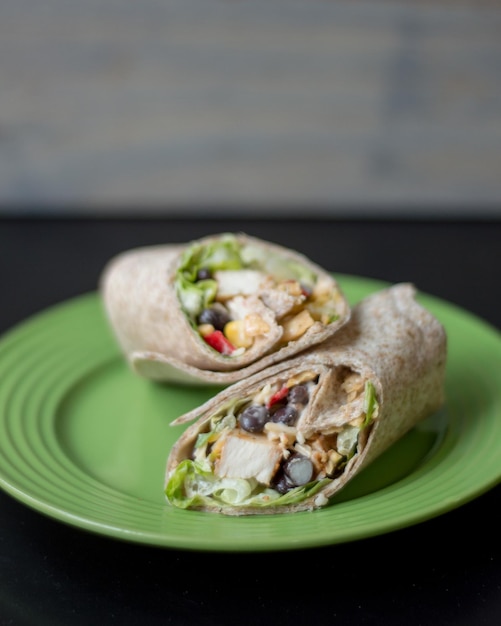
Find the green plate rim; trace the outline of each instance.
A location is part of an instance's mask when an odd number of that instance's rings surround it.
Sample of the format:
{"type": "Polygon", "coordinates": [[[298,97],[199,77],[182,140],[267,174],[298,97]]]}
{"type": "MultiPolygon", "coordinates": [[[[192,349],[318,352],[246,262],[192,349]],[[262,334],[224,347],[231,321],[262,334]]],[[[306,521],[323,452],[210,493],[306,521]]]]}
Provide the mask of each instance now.
{"type": "MultiPolygon", "coordinates": [[[[52,306],[19,323],[0,337],[0,487],[16,499],[40,513],[77,528],[120,540],[173,549],[234,552],[294,550],[354,541],[390,532],[414,525],[455,509],[481,495],[501,481],[501,467],[497,461],[501,448],[501,384],[501,334],[495,327],[464,309],[430,294],[419,292],[417,298],[444,323],[449,335],[449,357],[446,387],[448,428],[439,445],[415,470],[398,482],[375,492],[316,511],[282,515],[262,515],[236,518],[175,509],[122,493],[87,474],[62,447],[54,425],[59,406],[69,389],[108,363],[122,358],[105,320],[97,292],[89,292],[52,306]],[[79,344],[79,354],[71,354],[66,344],[72,333],[54,341],[54,328],[71,324],[75,314],[95,316],[88,345],[79,344]],[[82,490],[82,508],[75,507],[75,488],[82,490]],[[466,338],[473,346],[468,345],[469,362],[462,358],[466,338]],[[125,510],[129,522],[121,522],[125,510]],[[48,355],[49,364],[39,362],[48,355]]],[[[335,274],[353,304],[367,294],[388,286],[389,282],[345,274],[335,274]]]]}

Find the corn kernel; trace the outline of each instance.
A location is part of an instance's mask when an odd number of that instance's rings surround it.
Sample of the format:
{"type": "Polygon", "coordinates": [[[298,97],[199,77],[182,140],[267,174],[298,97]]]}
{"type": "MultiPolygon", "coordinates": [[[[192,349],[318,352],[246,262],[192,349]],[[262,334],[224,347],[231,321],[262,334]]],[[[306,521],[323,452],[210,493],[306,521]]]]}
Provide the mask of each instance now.
{"type": "Polygon", "coordinates": [[[231,343],[231,344],[237,348],[247,348],[253,345],[253,338],[248,335],[245,331],[244,322],[243,320],[232,320],[226,324],[223,331],[225,336],[231,343]]]}
{"type": "Polygon", "coordinates": [[[215,328],[212,324],[202,324],[198,326],[198,331],[202,337],[204,337],[214,332],[215,328]]]}

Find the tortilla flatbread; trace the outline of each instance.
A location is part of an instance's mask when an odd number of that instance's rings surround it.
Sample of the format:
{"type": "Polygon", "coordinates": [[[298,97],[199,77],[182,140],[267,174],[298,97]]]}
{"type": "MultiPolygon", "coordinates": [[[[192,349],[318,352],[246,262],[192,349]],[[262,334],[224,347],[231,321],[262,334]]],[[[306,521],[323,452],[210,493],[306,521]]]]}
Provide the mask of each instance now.
{"type": "Polygon", "coordinates": [[[348,302],[333,276],[301,254],[286,248],[243,234],[224,233],[207,237],[185,244],[171,244],[133,249],[116,256],[104,268],[100,281],[100,288],[107,316],[125,357],[135,372],[149,379],[161,381],[223,385],[235,382],[327,339],[346,323],[350,315],[348,302]],[[219,328],[205,321],[207,313],[216,317],[219,328]]]}
{"type": "Polygon", "coordinates": [[[243,515],[293,512],[320,508],[384,451],[423,419],[437,411],[443,405],[447,346],[446,332],[440,322],[418,302],[416,289],[411,283],[401,283],[370,295],[353,308],[351,320],[329,340],[223,390],[205,403],[174,421],[175,425],[193,421],[171,450],[166,464],[165,491],[167,499],[173,506],[234,515],[243,515]]]}

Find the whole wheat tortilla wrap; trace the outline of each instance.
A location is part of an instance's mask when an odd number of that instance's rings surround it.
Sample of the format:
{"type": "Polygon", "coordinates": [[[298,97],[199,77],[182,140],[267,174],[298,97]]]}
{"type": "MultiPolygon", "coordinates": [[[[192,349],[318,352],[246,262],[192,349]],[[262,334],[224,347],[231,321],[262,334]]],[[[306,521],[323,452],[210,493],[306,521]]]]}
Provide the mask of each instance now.
{"type": "Polygon", "coordinates": [[[151,380],[222,385],[232,383],[321,342],[334,334],[350,317],[350,307],[337,282],[332,275],[298,252],[242,233],[225,233],[210,236],[184,244],[170,244],[137,248],[123,252],[109,261],[100,278],[100,289],[108,319],[126,358],[135,372],[151,380]]]}
{"type": "Polygon", "coordinates": [[[354,307],[350,322],[331,339],[301,355],[275,365],[258,374],[224,389],[201,406],[174,420],[174,426],[197,419],[181,436],[171,450],[166,464],[165,493],[168,501],[174,506],[237,515],[294,512],[322,507],[365,467],[419,422],[439,409],[443,403],[447,343],[445,330],[438,320],[416,300],[416,288],[411,283],[400,283],[369,296],[354,307]]]}

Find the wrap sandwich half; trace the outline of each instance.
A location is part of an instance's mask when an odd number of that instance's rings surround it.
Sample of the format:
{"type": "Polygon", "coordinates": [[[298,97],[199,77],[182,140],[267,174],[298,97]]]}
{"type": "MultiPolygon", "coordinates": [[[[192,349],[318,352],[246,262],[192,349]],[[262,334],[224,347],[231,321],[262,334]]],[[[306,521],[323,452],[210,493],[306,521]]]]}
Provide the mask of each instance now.
{"type": "Polygon", "coordinates": [[[174,425],[196,421],[186,429],[172,448],[167,460],[164,492],[169,503],[178,507],[236,515],[294,512],[322,507],[356,475],[421,420],[438,410],[443,405],[447,343],[445,330],[439,321],[416,300],[416,289],[411,283],[400,283],[370,295],[353,308],[350,321],[328,341],[226,388],[199,407],[176,419],[174,425]]]}
{"type": "Polygon", "coordinates": [[[144,377],[159,381],[223,385],[232,383],[321,342],[331,336],[350,318],[350,307],[336,280],[330,274],[298,252],[244,234],[222,233],[180,245],[170,244],[133,249],[117,255],[105,267],[100,278],[100,288],[108,319],[122,349],[133,370],[144,377]]]}

